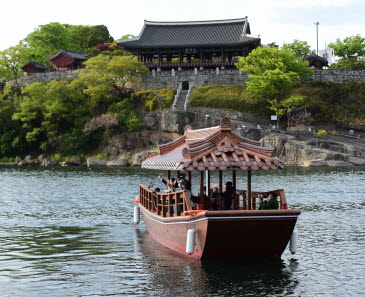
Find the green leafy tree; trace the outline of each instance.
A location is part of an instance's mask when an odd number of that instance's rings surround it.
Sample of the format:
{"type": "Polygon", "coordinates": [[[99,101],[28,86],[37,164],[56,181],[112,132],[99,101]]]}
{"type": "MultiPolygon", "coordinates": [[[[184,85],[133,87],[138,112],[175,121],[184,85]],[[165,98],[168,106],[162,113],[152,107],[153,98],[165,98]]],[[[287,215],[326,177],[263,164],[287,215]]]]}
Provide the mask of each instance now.
{"type": "Polygon", "coordinates": [[[64,49],[68,49],[70,46],[70,42],[67,27],[67,25],[64,25],[57,22],[53,22],[45,25],[41,25],[37,28],[24,39],[29,49],[30,55],[30,59],[39,62],[48,63],[48,59],[54,54],[56,54],[59,50],[64,49]]]}
{"type": "Polygon", "coordinates": [[[86,71],[79,74],[79,78],[85,85],[84,93],[90,96],[93,107],[98,111],[100,107],[104,112],[111,102],[120,100],[124,98],[127,84],[134,84],[140,81],[142,73],[148,73],[148,69],[134,56],[118,56],[98,55],[85,62],[86,67],[86,71]]]}
{"type": "Polygon", "coordinates": [[[328,47],[334,49],[335,55],[340,57],[346,59],[353,57],[361,57],[365,55],[365,38],[363,38],[359,35],[354,35],[356,36],[352,36],[344,38],[344,40],[338,39],[335,42],[328,44],[328,47]]]}
{"type": "Polygon", "coordinates": [[[1,78],[8,79],[15,79],[17,85],[17,80],[23,73],[21,67],[25,65],[28,61],[28,52],[26,48],[21,44],[13,46],[1,52],[0,53],[0,74],[1,78]]]}
{"type": "Polygon", "coordinates": [[[291,91],[300,78],[307,77],[313,74],[313,72],[308,66],[308,62],[304,61],[298,60],[294,53],[288,50],[284,49],[279,50],[274,48],[264,47],[259,47],[254,50],[246,57],[240,57],[239,61],[236,65],[239,69],[249,74],[249,80],[247,83],[247,90],[250,94],[259,99],[263,98],[267,100],[271,109],[278,112],[278,124],[279,126],[280,110],[285,99],[289,97],[291,91]]]}
{"type": "Polygon", "coordinates": [[[121,40],[125,39],[129,39],[136,38],[136,36],[131,34],[125,34],[127,35],[124,35],[120,38],[121,40]]]}
{"type": "Polygon", "coordinates": [[[311,53],[310,46],[306,41],[300,41],[295,39],[292,43],[285,43],[282,47],[282,49],[286,49],[292,51],[298,59],[302,59],[307,56],[311,53]]]}

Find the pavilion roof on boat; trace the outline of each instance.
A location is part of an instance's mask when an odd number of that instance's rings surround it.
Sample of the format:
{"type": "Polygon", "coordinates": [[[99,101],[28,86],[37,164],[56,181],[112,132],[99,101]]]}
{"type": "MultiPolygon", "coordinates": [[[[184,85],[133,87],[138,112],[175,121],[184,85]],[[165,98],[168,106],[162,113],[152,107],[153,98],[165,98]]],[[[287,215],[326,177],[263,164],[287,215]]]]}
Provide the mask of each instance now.
{"type": "Polygon", "coordinates": [[[275,157],[275,148],[262,147],[260,142],[245,138],[232,132],[231,123],[228,118],[223,118],[218,126],[204,129],[192,130],[191,126],[186,126],[184,135],[172,142],[159,146],[157,151],[149,151],[147,158],[142,164],[142,168],[164,170],[186,170],[190,171],[219,170],[272,170],[284,168],[282,161],[275,157]]]}

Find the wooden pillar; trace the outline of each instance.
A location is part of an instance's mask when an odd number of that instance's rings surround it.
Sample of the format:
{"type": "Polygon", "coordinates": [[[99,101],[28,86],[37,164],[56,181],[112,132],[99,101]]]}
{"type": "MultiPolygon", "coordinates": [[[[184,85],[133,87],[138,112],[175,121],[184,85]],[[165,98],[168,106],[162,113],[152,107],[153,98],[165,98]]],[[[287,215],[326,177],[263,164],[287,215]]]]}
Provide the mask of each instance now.
{"type": "Polygon", "coordinates": [[[200,171],[200,204],[203,204],[204,206],[204,171],[200,171]]]}
{"type": "Polygon", "coordinates": [[[188,180],[190,183],[191,184],[192,179],[192,175],[191,171],[188,171],[188,180]]]}
{"type": "Polygon", "coordinates": [[[180,178],[180,171],[177,171],[177,179],[180,178]]]}
{"type": "Polygon", "coordinates": [[[237,201],[236,188],[237,190],[236,183],[236,170],[233,170],[232,173],[232,181],[234,189],[233,198],[233,209],[238,209],[237,205],[238,205],[237,201]]]}
{"type": "Polygon", "coordinates": [[[223,183],[222,170],[219,170],[219,191],[222,192],[223,192],[223,183]]]}
{"type": "Polygon", "coordinates": [[[167,179],[169,180],[171,177],[171,172],[169,169],[167,172],[167,179]]]}
{"type": "Polygon", "coordinates": [[[253,171],[249,170],[247,172],[247,194],[248,206],[248,210],[251,210],[251,182],[252,172],[253,171]]]}
{"type": "Polygon", "coordinates": [[[210,198],[210,171],[208,170],[206,170],[206,184],[205,182],[206,189],[206,193],[205,197],[206,197],[204,205],[204,209],[209,209],[210,205],[209,206],[210,198]]]}
{"type": "Polygon", "coordinates": [[[179,67],[181,65],[182,61],[182,54],[183,53],[179,52],[178,57],[178,61],[179,67]]]}

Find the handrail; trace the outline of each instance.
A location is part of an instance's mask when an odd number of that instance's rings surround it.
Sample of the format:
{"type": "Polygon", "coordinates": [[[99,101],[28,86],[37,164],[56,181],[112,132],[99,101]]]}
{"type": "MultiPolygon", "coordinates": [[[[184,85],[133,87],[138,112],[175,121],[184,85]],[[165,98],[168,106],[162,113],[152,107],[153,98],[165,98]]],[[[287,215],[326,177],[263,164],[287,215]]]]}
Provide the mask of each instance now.
{"type": "Polygon", "coordinates": [[[181,216],[183,212],[192,210],[190,199],[190,192],[186,190],[182,190],[170,193],[164,193],[156,192],[152,190],[141,184],[140,189],[139,201],[141,205],[150,211],[157,213],[157,215],[164,217],[172,217],[181,216]]]}
{"type": "Polygon", "coordinates": [[[177,102],[181,92],[181,88],[182,88],[180,84],[179,87],[178,87],[176,95],[175,95],[172,107],[172,110],[176,110],[177,106],[177,102]]]}
{"type": "Polygon", "coordinates": [[[184,111],[187,111],[188,106],[191,93],[191,92],[193,88],[192,84],[191,86],[190,84],[188,91],[188,92],[185,99],[184,106],[184,111]]]}

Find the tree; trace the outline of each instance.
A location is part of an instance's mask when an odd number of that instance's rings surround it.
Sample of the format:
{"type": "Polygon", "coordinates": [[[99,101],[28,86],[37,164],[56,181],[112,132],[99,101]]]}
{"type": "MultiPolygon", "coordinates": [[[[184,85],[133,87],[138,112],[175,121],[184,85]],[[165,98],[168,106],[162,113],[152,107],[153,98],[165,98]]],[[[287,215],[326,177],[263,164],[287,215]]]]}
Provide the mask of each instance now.
{"type": "Polygon", "coordinates": [[[68,49],[70,46],[70,42],[66,25],[61,24],[57,22],[53,22],[45,25],[41,25],[37,28],[24,39],[25,43],[26,43],[30,53],[30,59],[37,62],[48,63],[48,59],[54,54],[55,54],[62,49],[68,49]]]}
{"type": "Polygon", "coordinates": [[[124,35],[120,38],[121,40],[128,39],[136,38],[136,36],[131,34],[128,34],[124,35]]]}
{"type": "Polygon", "coordinates": [[[1,52],[0,53],[0,72],[1,78],[10,79],[15,79],[17,85],[17,80],[22,73],[21,67],[25,65],[28,61],[28,52],[26,48],[21,44],[13,46],[1,52]]]}
{"type": "Polygon", "coordinates": [[[143,73],[148,73],[148,69],[134,56],[118,56],[98,55],[85,62],[86,67],[86,71],[79,74],[79,78],[85,85],[84,93],[90,96],[94,108],[105,110],[110,103],[117,100],[123,100],[127,83],[135,83],[139,81],[143,73]]]}
{"type": "Polygon", "coordinates": [[[340,57],[346,59],[353,57],[357,57],[355,58],[361,57],[365,55],[365,38],[363,38],[359,35],[355,35],[355,36],[346,37],[343,41],[340,39],[336,39],[336,42],[335,42],[328,44],[328,47],[334,49],[335,55],[340,57]]]}
{"type": "MultiPolygon", "coordinates": [[[[307,77],[313,74],[313,72],[308,66],[308,62],[304,61],[298,60],[294,53],[286,49],[279,50],[274,48],[264,47],[259,47],[254,50],[246,57],[240,57],[239,61],[236,65],[239,69],[249,74],[249,80],[247,83],[247,91],[256,98],[263,98],[267,100],[273,110],[278,111],[283,107],[283,103],[289,96],[292,89],[300,78],[307,77]]],[[[279,124],[279,119],[282,114],[278,114],[278,126],[279,124]]]]}
{"type": "Polygon", "coordinates": [[[292,51],[298,59],[302,59],[310,54],[311,52],[309,44],[305,41],[300,41],[295,39],[292,43],[285,43],[282,47],[282,49],[286,49],[292,51]]]}

